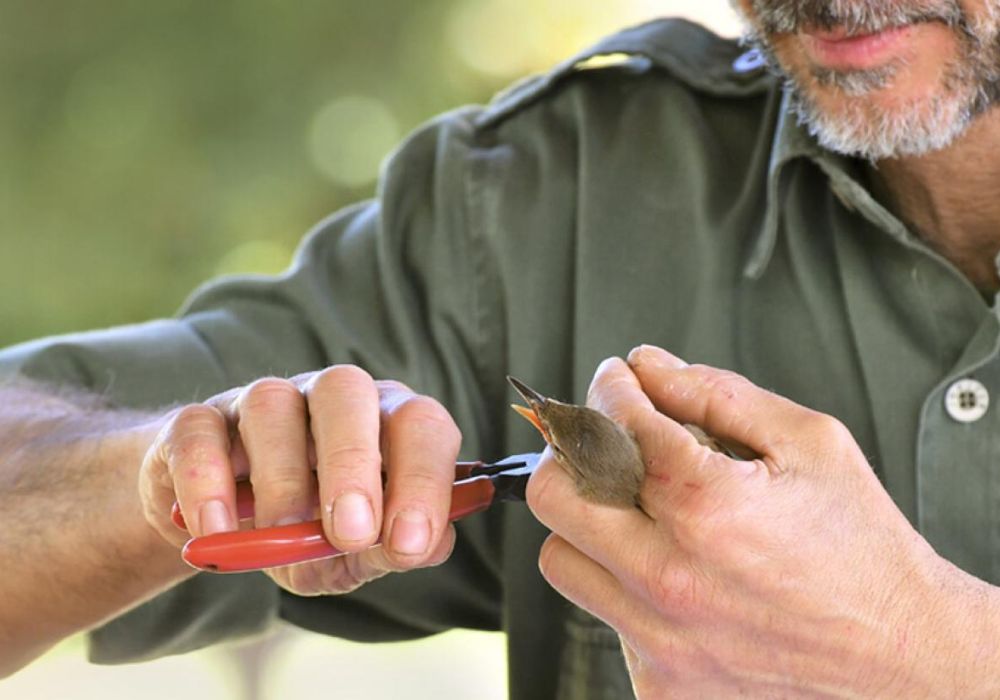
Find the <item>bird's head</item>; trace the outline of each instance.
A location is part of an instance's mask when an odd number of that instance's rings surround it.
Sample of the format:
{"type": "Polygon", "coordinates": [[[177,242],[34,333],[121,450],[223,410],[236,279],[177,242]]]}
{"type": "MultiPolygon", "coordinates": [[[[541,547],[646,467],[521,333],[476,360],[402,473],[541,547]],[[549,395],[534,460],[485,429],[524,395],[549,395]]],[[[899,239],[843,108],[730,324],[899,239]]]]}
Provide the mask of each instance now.
{"type": "Polygon", "coordinates": [[[589,407],[565,403],[543,396],[515,378],[507,377],[528,406],[513,405],[514,410],[534,425],[542,435],[550,447],[557,463],[573,477],[579,494],[588,500],[618,507],[633,507],[639,504],[638,495],[645,473],[645,466],[639,446],[631,435],[614,421],[602,413],[589,407]]]}
{"type": "Polygon", "coordinates": [[[581,439],[586,440],[594,431],[594,413],[598,416],[597,420],[606,421],[607,419],[588,408],[558,401],[542,395],[514,377],[508,376],[508,380],[524,400],[527,406],[512,404],[513,409],[532,424],[540,433],[551,448],[556,459],[564,466],[576,471],[576,457],[581,447],[581,439]]]}

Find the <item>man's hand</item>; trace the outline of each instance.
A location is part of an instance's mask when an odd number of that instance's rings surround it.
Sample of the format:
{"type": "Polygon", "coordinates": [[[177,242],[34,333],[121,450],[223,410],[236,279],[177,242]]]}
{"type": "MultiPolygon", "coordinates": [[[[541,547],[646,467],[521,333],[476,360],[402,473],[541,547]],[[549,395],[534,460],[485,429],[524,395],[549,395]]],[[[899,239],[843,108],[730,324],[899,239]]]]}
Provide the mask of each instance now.
{"type": "Polygon", "coordinates": [[[388,572],[440,564],[451,554],[455,535],[447,519],[461,433],[445,409],[433,399],[417,395],[398,382],[376,382],[356,366],[338,366],[286,380],[269,378],[177,410],[147,453],[140,475],[140,491],[148,521],[169,541],[180,547],[188,538],[236,529],[235,480],[249,477],[254,488],[256,528],[322,518],[327,539],[349,555],[277,569],[267,572],[283,587],[302,596],[346,592],[388,572]],[[180,530],[170,521],[170,508],[178,500],[191,534],[180,530]],[[383,497],[382,468],[388,477],[383,497]],[[384,546],[371,548],[381,534],[384,546]],[[318,486],[319,514],[314,512],[318,486]]]}
{"type": "Polygon", "coordinates": [[[588,402],[636,433],[648,470],[641,494],[642,511],[607,508],[580,500],[568,475],[549,459],[529,483],[528,502],[536,516],[554,531],[543,548],[539,564],[547,580],[566,597],[606,621],[619,632],[636,691],[640,697],[817,696],[961,696],[984,691],[975,674],[989,676],[990,659],[996,659],[996,591],[951,566],[935,554],[892,503],[848,431],[835,420],[770,393],[729,372],[687,365],[664,351],[646,346],[631,353],[628,363],[609,359],[597,372],[588,402]],[[737,461],[700,445],[682,424],[697,424],[716,437],[748,447],[761,457],[753,461],[737,461]]]}

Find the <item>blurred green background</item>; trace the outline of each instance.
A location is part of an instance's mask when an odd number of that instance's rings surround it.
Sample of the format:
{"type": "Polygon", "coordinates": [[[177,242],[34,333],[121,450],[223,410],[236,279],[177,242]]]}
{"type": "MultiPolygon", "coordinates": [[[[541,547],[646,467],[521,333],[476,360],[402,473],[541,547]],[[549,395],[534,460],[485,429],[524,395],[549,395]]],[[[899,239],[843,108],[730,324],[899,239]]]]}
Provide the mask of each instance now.
{"type": "Polygon", "coordinates": [[[511,80],[549,65],[614,28],[658,14],[682,12],[730,27],[726,1],[691,3],[642,0],[587,4],[565,0],[370,0],[363,2],[244,0],[70,3],[47,0],[0,0],[0,258],[0,345],[52,333],[117,324],[171,314],[196,284],[218,274],[244,271],[271,272],[283,269],[306,228],[332,210],[370,194],[380,158],[414,126],[437,113],[468,102],[482,102],[511,80]]]}
{"type": "MultiPolygon", "coordinates": [[[[625,0],[588,3],[575,0],[369,0],[365,2],[241,0],[69,3],[50,0],[0,0],[0,346],[51,334],[138,321],[174,313],[193,287],[217,274],[278,271],[286,266],[303,232],[329,212],[371,194],[380,159],[415,126],[439,112],[470,102],[483,102],[511,80],[540,71],[617,28],[659,15],[687,15],[732,35],[738,29],[726,0],[625,0]]],[[[264,642],[239,649],[224,648],[126,669],[99,669],[83,664],[81,640],[71,640],[8,682],[0,682],[2,698],[270,698],[308,695],[342,698],[399,697],[398,685],[417,682],[427,697],[504,697],[503,639],[497,635],[458,633],[422,643],[369,650],[286,630],[264,642]],[[449,659],[464,658],[466,674],[480,683],[466,695],[455,688],[462,679],[449,659]],[[438,671],[429,666],[431,658],[443,659],[438,671]]],[[[411,684],[407,697],[422,697],[411,684]]]]}

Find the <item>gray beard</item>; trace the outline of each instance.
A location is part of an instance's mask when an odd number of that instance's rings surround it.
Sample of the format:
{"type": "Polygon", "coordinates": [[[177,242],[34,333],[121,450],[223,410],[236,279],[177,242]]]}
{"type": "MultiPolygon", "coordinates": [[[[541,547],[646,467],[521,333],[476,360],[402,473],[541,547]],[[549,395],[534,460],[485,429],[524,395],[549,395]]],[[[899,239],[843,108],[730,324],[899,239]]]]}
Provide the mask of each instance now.
{"type": "Polygon", "coordinates": [[[997,18],[1000,13],[1000,3],[990,4],[987,19],[978,26],[970,25],[958,5],[950,0],[926,0],[906,3],[905,8],[889,0],[789,0],[752,0],[758,27],[748,33],[745,40],[763,52],[774,70],[785,77],[794,113],[821,145],[832,151],[873,161],[892,157],[918,156],[947,147],[965,132],[975,118],[1000,100],[1000,44],[997,37],[997,18]],[[895,63],[869,71],[835,71],[818,67],[806,75],[790,75],[780,67],[766,39],[777,33],[794,33],[805,27],[833,28],[841,25],[852,32],[866,33],[926,20],[942,21],[956,31],[960,41],[959,55],[945,69],[944,79],[932,97],[915,99],[890,109],[880,109],[866,97],[889,86],[905,64],[895,63]],[[820,108],[812,95],[816,89],[841,91],[845,102],[836,112],[820,108]]]}

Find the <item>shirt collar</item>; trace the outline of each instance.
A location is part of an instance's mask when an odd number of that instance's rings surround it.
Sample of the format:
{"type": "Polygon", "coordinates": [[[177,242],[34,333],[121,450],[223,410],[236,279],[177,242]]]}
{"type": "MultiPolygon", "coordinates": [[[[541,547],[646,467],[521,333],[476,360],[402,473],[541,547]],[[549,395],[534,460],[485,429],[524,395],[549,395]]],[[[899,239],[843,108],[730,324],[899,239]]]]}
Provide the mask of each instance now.
{"type": "Polygon", "coordinates": [[[800,158],[809,158],[815,160],[830,154],[821,147],[795,113],[790,92],[786,89],[783,93],[768,167],[765,216],[762,228],[751,249],[744,271],[744,276],[757,280],[765,271],[774,251],[780,225],[780,217],[784,195],[787,186],[782,177],[788,163],[800,158]]]}

